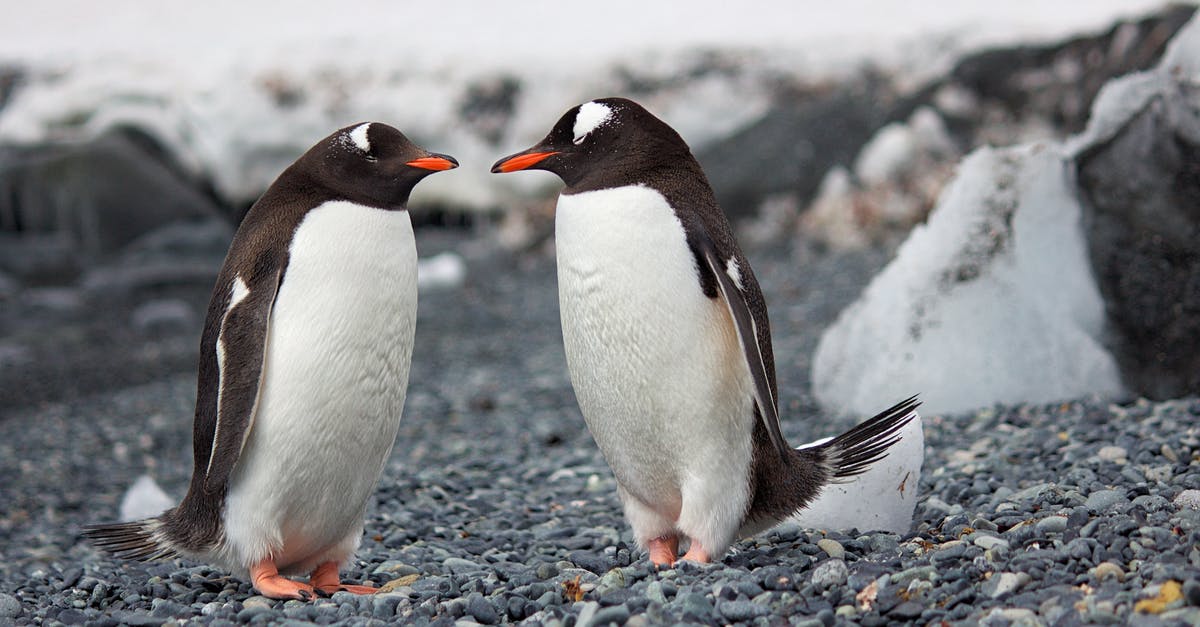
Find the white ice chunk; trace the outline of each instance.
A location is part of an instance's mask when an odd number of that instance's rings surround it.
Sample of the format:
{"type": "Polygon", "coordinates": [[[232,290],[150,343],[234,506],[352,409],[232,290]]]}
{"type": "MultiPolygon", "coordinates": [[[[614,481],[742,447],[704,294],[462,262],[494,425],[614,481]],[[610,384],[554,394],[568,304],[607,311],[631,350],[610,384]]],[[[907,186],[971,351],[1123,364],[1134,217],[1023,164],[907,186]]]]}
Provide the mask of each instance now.
{"type": "MultiPolygon", "coordinates": [[[[849,482],[827,485],[815,501],[789,520],[806,528],[843,531],[854,527],[860,531],[877,530],[901,534],[908,532],[912,524],[924,454],[924,438],[921,418],[918,414],[898,432],[902,439],[890,448],[886,457],[872,465],[867,471],[854,477],[849,482]]],[[[830,439],[826,438],[796,448],[805,448],[818,445],[830,439]]]]}
{"type": "Polygon", "coordinates": [[[461,286],[465,279],[466,273],[466,264],[461,256],[452,252],[446,252],[418,261],[418,289],[437,288],[449,288],[461,286]]]}
{"type": "Polygon", "coordinates": [[[954,182],[944,191],[926,226],[918,226],[898,251],[897,256],[823,335],[814,358],[813,387],[818,400],[830,409],[867,414],[899,397],[920,393],[927,413],[963,411],[1000,402],[1045,402],[1094,394],[1115,395],[1123,390],[1115,362],[1099,341],[1105,320],[1104,306],[1088,259],[1070,167],[1058,148],[1037,145],[1001,150],[982,148],[965,159],[954,182]]]}
{"type": "Polygon", "coordinates": [[[149,475],[143,474],[134,482],[124,495],[121,502],[119,515],[121,520],[127,522],[156,516],[175,505],[174,501],[165,493],[149,475]]]}

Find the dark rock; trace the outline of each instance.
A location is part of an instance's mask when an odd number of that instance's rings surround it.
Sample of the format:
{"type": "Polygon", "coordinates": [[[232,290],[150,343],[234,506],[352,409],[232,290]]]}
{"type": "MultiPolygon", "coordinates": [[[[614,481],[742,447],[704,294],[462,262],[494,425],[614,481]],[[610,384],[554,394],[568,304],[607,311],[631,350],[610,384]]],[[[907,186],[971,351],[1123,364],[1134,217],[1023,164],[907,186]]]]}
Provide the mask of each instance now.
{"type": "Polygon", "coordinates": [[[0,251],[0,267],[24,279],[40,282],[62,282],[70,279],[80,270],[122,248],[137,237],[157,227],[180,219],[213,218],[222,215],[218,204],[177,169],[147,135],[137,130],[116,128],[86,143],[48,144],[32,147],[0,147],[0,234],[4,235],[0,251]]]}
{"type": "Polygon", "coordinates": [[[1111,344],[1127,385],[1139,394],[1156,399],[1171,398],[1200,391],[1200,147],[1175,130],[1164,108],[1152,103],[1126,124],[1116,137],[1085,152],[1078,160],[1080,185],[1092,208],[1087,230],[1090,253],[1098,284],[1105,299],[1112,333],[1111,344]]]}
{"type": "Polygon", "coordinates": [[[860,146],[887,120],[887,107],[895,96],[884,80],[874,76],[856,76],[844,86],[791,96],[754,123],[727,138],[707,146],[696,155],[717,195],[720,204],[732,219],[755,214],[763,198],[789,192],[805,203],[814,196],[826,172],[834,166],[851,164],[860,146]]]}

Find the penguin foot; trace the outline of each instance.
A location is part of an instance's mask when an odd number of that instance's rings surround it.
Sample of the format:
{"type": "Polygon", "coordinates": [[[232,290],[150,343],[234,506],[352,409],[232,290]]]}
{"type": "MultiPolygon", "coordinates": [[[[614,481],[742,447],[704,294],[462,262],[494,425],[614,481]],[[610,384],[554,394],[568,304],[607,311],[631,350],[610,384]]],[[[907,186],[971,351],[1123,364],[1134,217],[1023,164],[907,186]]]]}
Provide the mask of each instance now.
{"type": "Polygon", "coordinates": [[[251,567],[250,572],[253,588],[266,597],[276,599],[295,599],[308,601],[315,597],[315,592],[312,586],[291,580],[280,575],[273,560],[267,559],[251,567]]]}
{"type": "Polygon", "coordinates": [[[711,563],[711,556],[696,539],[692,539],[688,550],[681,559],[684,560],[699,563],[711,563]]]}
{"type": "Polygon", "coordinates": [[[665,535],[648,541],[649,557],[652,563],[658,567],[671,566],[675,563],[678,550],[678,537],[674,535],[665,535]]]}
{"type": "Polygon", "coordinates": [[[331,561],[319,565],[310,575],[310,584],[316,591],[331,596],[334,592],[343,591],[361,595],[378,593],[378,588],[364,585],[345,584],[340,581],[337,562],[331,561]]]}

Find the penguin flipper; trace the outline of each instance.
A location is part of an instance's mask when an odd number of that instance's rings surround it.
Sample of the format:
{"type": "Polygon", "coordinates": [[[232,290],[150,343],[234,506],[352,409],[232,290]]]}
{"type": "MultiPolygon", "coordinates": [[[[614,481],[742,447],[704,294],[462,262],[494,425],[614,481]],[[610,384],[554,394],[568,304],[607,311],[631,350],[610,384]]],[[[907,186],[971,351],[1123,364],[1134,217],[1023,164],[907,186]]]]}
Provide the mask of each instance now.
{"type": "Polygon", "coordinates": [[[706,234],[700,232],[695,239],[696,247],[708,270],[714,275],[720,295],[729,309],[734,322],[740,344],[754,384],[754,395],[759,417],[767,431],[773,444],[782,456],[788,456],[791,450],[782,434],[775,397],[770,384],[763,353],[758,343],[757,325],[741,288],[737,285],[724,266],[713,242],[706,234]]]}
{"type": "Polygon", "coordinates": [[[222,318],[215,349],[218,355],[217,417],[204,484],[206,491],[212,492],[225,485],[239,457],[252,426],[259,399],[272,311],[282,276],[282,269],[252,276],[250,284],[243,283],[240,274],[235,280],[233,300],[222,318]]]}

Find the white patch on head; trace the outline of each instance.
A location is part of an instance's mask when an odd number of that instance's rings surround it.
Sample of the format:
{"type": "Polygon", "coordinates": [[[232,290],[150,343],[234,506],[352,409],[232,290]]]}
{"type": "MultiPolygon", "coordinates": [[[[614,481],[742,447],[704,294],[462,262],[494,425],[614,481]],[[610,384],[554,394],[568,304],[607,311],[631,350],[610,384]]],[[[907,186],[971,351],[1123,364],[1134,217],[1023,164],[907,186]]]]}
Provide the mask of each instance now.
{"type": "Polygon", "coordinates": [[[589,134],[612,118],[612,109],[608,106],[594,101],[585,103],[579,108],[573,128],[573,143],[578,144],[589,134]]]}
{"type": "Polygon", "coordinates": [[[356,147],[365,153],[370,153],[371,146],[368,137],[368,133],[371,123],[368,122],[361,125],[352,130],[348,135],[356,147]]]}
{"type": "Polygon", "coordinates": [[[740,269],[736,258],[732,257],[728,261],[726,267],[726,273],[732,280],[739,290],[744,290],[741,278],[740,269]]]}

